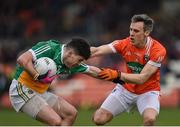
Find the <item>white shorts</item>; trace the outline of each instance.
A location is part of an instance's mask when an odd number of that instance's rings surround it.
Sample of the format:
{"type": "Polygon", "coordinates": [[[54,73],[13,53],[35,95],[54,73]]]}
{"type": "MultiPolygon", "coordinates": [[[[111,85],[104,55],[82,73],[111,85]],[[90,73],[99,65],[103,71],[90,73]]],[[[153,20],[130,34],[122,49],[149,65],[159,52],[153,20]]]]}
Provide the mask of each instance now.
{"type": "Polygon", "coordinates": [[[42,94],[40,94],[36,92],[31,89],[26,87],[25,85],[21,85],[18,81],[14,79],[11,84],[9,91],[10,100],[13,107],[17,112],[22,111],[26,113],[35,118],[38,112],[46,105],[50,105],[52,108],[54,104],[55,104],[59,97],[49,92],[45,92],[42,94]]]}
{"type": "Polygon", "coordinates": [[[108,97],[106,99],[101,106],[101,108],[105,109],[109,111],[115,116],[125,111],[129,111],[135,104],[137,106],[138,110],[142,116],[143,111],[148,108],[152,108],[156,110],[159,114],[160,105],[159,98],[159,91],[150,91],[143,94],[138,95],[130,92],[124,88],[124,87],[119,84],[117,84],[117,85],[112,91],[108,97]]]}

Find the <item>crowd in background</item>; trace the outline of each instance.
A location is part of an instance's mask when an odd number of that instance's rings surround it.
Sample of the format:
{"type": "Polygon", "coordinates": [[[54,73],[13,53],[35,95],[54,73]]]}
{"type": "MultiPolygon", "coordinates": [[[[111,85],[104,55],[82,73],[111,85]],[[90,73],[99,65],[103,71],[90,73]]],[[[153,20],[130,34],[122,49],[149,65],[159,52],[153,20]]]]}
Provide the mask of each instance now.
{"type": "MultiPolygon", "coordinates": [[[[180,14],[178,13],[180,2],[177,0],[172,1],[164,0],[115,0],[35,0],[2,0],[0,3],[0,92],[8,90],[8,86],[12,76],[18,54],[27,49],[38,41],[50,39],[57,39],[61,41],[66,40],[75,36],[81,36],[88,39],[91,45],[96,46],[108,43],[114,40],[126,37],[129,33],[130,18],[135,14],[145,13],[152,17],[155,21],[155,27],[152,36],[161,42],[167,49],[167,57],[160,74],[165,75],[170,72],[169,63],[172,60],[180,61],[180,14]]],[[[123,62],[118,55],[110,55],[96,59],[96,65],[100,67],[103,66],[109,66],[115,68],[119,68],[119,65],[123,65],[123,62]]],[[[87,62],[94,64],[92,59],[87,62]]],[[[162,76],[162,82],[165,83],[162,76]]],[[[178,73],[176,76],[179,77],[178,73]]]]}

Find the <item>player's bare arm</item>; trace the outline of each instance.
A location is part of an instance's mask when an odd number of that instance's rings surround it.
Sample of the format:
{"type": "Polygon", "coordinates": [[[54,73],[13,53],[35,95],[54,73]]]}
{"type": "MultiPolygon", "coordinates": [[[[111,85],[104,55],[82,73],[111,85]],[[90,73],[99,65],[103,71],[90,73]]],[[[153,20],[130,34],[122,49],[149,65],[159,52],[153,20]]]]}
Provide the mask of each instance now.
{"type": "Polygon", "coordinates": [[[91,57],[99,56],[107,54],[113,53],[113,52],[109,45],[101,45],[103,46],[95,47],[91,47],[91,57]]]}
{"type": "Polygon", "coordinates": [[[17,60],[17,63],[21,66],[33,77],[35,77],[37,74],[37,72],[34,68],[33,61],[33,57],[31,53],[32,52],[27,51],[26,52],[19,56],[17,60]]]}
{"type": "Polygon", "coordinates": [[[144,84],[158,69],[158,67],[148,64],[147,63],[143,69],[140,74],[135,74],[123,73],[122,71],[121,76],[121,80],[122,80],[129,83],[137,84],[141,85],[139,84],[144,84]]]}
{"type": "Polygon", "coordinates": [[[85,73],[94,77],[97,77],[99,72],[102,70],[94,66],[89,66],[89,68],[88,72],[85,73]]]}

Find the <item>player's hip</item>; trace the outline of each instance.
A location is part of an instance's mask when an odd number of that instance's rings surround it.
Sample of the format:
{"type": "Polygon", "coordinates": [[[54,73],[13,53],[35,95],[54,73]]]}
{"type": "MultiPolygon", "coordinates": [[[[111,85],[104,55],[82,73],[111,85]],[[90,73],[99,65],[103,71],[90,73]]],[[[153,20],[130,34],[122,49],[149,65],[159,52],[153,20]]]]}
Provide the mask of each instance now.
{"type": "Polygon", "coordinates": [[[49,92],[45,92],[42,94],[38,93],[30,88],[26,87],[26,85],[22,85],[21,83],[14,79],[13,78],[9,91],[9,95],[11,103],[14,108],[17,112],[21,109],[23,105],[29,101],[30,99],[36,95],[41,97],[42,98],[46,101],[50,100],[49,97],[50,99],[53,95],[54,98],[57,98],[57,96],[49,92]]]}

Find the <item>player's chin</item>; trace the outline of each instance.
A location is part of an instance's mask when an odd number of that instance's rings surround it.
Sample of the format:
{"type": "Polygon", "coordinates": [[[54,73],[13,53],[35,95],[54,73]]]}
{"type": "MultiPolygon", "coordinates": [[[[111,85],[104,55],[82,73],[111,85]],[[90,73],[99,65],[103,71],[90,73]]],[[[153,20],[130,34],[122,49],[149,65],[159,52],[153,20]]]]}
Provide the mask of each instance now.
{"type": "Polygon", "coordinates": [[[135,42],[133,41],[130,42],[132,43],[130,44],[135,45],[135,42]]]}
{"type": "Polygon", "coordinates": [[[133,38],[130,38],[132,44],[136,43],[135,42],[133,38]]]}
{"type": "Polygon", "coordinates": [[[69,69],[70,68],[72,68],[78,66],[76,65],[70,65],[69,69]]]}

